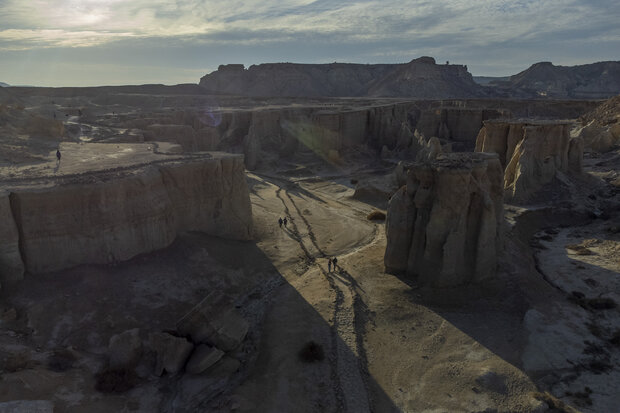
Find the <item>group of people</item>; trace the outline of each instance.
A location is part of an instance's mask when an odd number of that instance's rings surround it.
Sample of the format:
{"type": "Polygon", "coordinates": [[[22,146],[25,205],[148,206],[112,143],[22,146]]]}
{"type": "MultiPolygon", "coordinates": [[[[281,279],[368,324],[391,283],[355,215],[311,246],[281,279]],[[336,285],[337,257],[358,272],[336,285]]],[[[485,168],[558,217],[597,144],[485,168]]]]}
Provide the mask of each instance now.
{"type": "Polygon", "coordinates": [[[280,228],[281,228],[284,223],[285,228],[287,226],[287,222],[288,222],[286,217],[282,218],[281,216],[278,221],[280,228]]]}
{"type": "MultiPolygon", "coordinates": [[[[333,257],[328,259],[328,272],[332,273],[332,265],[334,270],[334,272],[337,268],[337,265],[338,261],[337,257],[333,257]]],[[[284,218],[280,217],[279,216],[278,223],[280,228],[281,228],[283,224],[286,228],[288,221],[286,215],[284,218]]]]}
{"type": "Polygon", "coordinates": [[[333,266],[334,271],[336,270],[338,261],[337,257],[333,257],[328,259],[328,272],[331,272],[332,270],[332,264],[333,266]]]}

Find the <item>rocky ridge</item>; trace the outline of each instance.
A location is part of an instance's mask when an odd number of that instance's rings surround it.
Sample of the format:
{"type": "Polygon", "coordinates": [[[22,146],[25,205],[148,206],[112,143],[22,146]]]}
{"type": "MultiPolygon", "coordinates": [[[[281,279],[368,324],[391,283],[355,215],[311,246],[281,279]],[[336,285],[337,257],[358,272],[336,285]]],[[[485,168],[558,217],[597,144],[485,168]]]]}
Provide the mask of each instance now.
{"type": "Polygon", "coordinates": [[[498,94],[508,97],[536,98],[537,97],[559,99],[597,99],[608,98],[620,93],[620,61],[606,61],[589,64],[573,66],[556,66],[549,62],[540,62],[517,74],[512,76],[506,81],[499,80],[489,82],[488,85],[496,90],[498,94]]]}

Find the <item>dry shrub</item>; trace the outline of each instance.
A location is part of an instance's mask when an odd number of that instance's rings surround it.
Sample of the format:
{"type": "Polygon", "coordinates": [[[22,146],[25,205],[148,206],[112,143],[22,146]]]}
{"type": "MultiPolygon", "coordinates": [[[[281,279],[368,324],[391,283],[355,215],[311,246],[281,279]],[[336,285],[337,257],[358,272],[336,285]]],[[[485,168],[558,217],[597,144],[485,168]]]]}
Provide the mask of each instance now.
{"type": "Polygon", "coordinates": [[[135,387],[138,382],[138,378],[133,369],[125,368],[119,368],[117,369],[106,369],[95,375],[96,382],[95,387],[96,390],[103,393],[123,393],[135,387]]]}
{"type": "Polygon", "coordinates": [[[358,182],[358,180],[353,178],[351,180],[350,178],[350,183],[354,185],[356,185],[358,182]]]}
{"type": "Polygon", "coordinates": [[[367,215],[367,219],[370,220],[385,220],[386,216],[387,215],[383,212],[378,210],[375,210],[373,211],[367,215]]]}
{"type": "Polygon", "coordinates": [[[613,345],[617,347],[620,347],[620,329],[617,329],[611,336],[609,340],[608,341],[613,345]]]}
{"type": "Polygon", "coordinates": [[[594,298],[586,298],[582,296],[576,295],[574,291],[573,293],[568,299],[578,305],[587,310],[608,310],[613,309],[617,307],[617,303],[613,299],[609,298],[602,297],[594,298]]]}
{"type": "Polygon", "coordinates": [[[605,310],[612,309],[616,308],[617,304],[613,299],[609,298],[591,298],[589,299],[585,299],[586,305],[590,308],[596,310],[605,310]]]}
{"type": "Polygon", "coordinates": [[[322,361],[325,357],[323,349],[321,345],[313,341],[308,341],[304,346],[299,352],[299,356],[302,361],[310,363],[317,361],[322,361]]]}
{"type": "Polygon", "coordinates": [[[0,369],[5,372],[12,373],[32,367],[32,363],[29,356],[28,352],[20,352],[10,356],[3,360],[0,365],[0,369]]]}

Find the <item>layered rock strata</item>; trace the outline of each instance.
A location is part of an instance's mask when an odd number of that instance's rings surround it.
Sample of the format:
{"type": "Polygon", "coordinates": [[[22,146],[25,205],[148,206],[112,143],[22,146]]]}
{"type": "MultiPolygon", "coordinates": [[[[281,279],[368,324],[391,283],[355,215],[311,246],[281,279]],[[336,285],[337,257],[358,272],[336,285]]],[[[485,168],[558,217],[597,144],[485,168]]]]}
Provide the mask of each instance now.
{"type": "Polygon", "coordinates": [[[136,255],[165,247],[172,243],[178,233],[192,230],[229,238],[246,240],[251,238],[252,216],[242,156],[236,155],[216,154],[183,160],[148,164],[144,167],[126,170],[112,175],[94,174],[89,179],[82,176],[68,177],[54,185],[10,189],[10,196],[0,196],[0,212],[3,218],[0,229],[3,234],[0,255],[2,279],[14,279],[20,275],[20,259],[27,272],[42,273],[89,263],[107,263],[126,260],[136,255]],[[19,244],[19,255],[15,249],[19,244]]]}
{"type": "Polygon", "coordinates": [[[480,131],[476,141],[476,152],[497,153],[504,170],[505,201],[516,202],[525,202],[544,185],[552,181],[558,172],[565,173],[578,174],[582,173],[583,141],[579,138],[570,138],[571,123],[559,121],[525,121],[492,120],[484,122],[484,126],[480,131]]]}
{"type": "Polygon", "coordinates": [[[497,155],[478,153],[439,154],[436,160],[412,164],[407,174],[407,184],[398,190],[390,200],[386,224],[387,245],[384,260],[386,271],[393,273],[405,273],[409,276],[417,277],[419,283],[436,287],[448,287],[485,281],[495,276],[497,253],[502,247],[503,201],[502,168],[497,155]]]}

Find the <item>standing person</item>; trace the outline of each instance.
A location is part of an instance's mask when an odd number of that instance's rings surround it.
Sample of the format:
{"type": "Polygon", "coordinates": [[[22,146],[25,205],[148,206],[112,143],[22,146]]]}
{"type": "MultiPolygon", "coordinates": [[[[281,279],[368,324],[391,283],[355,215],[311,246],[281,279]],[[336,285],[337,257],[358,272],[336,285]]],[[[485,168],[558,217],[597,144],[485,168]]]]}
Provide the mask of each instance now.
{"type": "Polygon", "coordinates": [[[60,153],[59,149],[57,149],[56,154],[57,159],[57,163],[60,163],[61,157],[61,151],[60,153]]]}
{"type": "Polygon", "coordinates": [[[283,222],[283,221],[281,217],[278,219],[279,226],[281,229],[283,222]]]}
{"type": "Polygon", "coordinates": [[[328,260],[328,272],[332,273],[331,272],[332,261],[330,257],[328,260]]]}
{"type": "Polygon", "coordinates": [[[285,228],[287,225],[287,219],[288,218],[284,217],[283,221],[285,228]]]}
{"type": "Polygon", "coordinates": [[[336,269],[338,260],[337,257],[335,257],[332,259],[334,270],[335,271],[336,269]]]}

